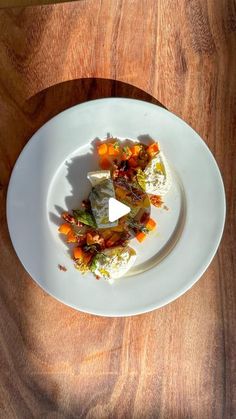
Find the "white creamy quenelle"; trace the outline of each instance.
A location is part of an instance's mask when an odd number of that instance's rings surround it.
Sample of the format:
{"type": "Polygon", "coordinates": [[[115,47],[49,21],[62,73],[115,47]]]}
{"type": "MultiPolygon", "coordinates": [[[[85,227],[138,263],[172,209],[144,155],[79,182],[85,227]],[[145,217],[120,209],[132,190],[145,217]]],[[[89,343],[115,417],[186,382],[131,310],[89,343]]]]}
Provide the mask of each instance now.
{"type": "Polygon", "coordinates": [[[106,279],[112,283],[114,279],[124,276],[127,272],[133,265],[136,259],[136,254],[135,250],[128,246],[124,247],[118,245],[117,247],[106,249],[101,253],[98,253],[94,258],[92,264],[91,269],[96,276],[102,277],[106,279]]]}
{"type": "Polygon", "coordinates": [[[145,186],[145,191],[149,194],[160,195],[164,195],[170,190],[172,183],[172,178],[171,174],[170,169],[163,153],[159,152],[148,164],[143,172],[144,176],[143,183],[145,186]]]}
{"type": "Polygon", "coordinates": [[[104,180],[111,178],[110,170],[99,170],[101,171],[88,172],[87,174],[87,178],[93,186],[95,186],[100,183],[104,180]]]}

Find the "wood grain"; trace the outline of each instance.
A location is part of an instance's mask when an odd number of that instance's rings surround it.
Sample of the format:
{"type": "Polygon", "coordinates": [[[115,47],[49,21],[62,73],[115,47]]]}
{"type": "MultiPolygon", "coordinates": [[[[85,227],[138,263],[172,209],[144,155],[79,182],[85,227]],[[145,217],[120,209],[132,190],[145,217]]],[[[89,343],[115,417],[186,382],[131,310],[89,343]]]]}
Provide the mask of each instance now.
{"type": "Polygon", "coordinates": [[[0,221],[0,418],[175,418],[236,418],[236,355],[235,214],[235,97],[236,25],[234,3],[230,1],[196,0],[89,0],[48,6],[0,10],[0,221]],[[15,255],[7,232],[5,209],[6,192],[10,174],[18,155],[32,134],[49,118],[70,105],[92,98],[119,95],[139,98],[161,104],[187,121],[203,137],[215,156],[223,175],[227,199],[227,219],[223,240],[219,250],[211,265],[200,281],[186,294],[172,304],[151,313],[135,317],[120,319],[101,318],[79,313],[63,305],[44,293],[29,277],[15,255]]]}
{"type": "MultiPolygon", "coordinates": [[[[55,1],[51,0],[0,0],[0,8],[15,7],[31,6],[42,5],[52,4],[59,3],[64,3],[70,0],[56,0],[55,1]]],[[[71,0],[72,1],[84,1],[82,0],[71,0]]]]}
{"type": "MultiPolygon", "coordinates": [[[[31,6],[38,5],[42,5],[60,3],[64,3],[69,0],[54,0],[56,1],[50,0],[0,0],[0,8],[15,7],[31,6]]],[[[73,0],[71,1],[75,1],[77,0],[73,0]]],[[[82,0],[78,0],[76,1],[80,1],[82,0]]]]}

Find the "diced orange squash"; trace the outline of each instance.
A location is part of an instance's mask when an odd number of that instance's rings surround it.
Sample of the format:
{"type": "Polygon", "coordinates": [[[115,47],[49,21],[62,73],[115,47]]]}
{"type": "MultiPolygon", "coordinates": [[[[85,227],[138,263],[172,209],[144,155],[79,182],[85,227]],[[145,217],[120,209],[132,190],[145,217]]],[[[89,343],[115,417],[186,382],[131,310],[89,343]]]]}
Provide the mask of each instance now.
{"type": "Polygon", "coordinates": [[[103,143],[99,145],[98,148],[98,154],[101,156],[105,155],[105,153],[106,155],[108,151],[108,147],[106,143],[103,143]]]}
{"type": "Polygon", "coordinates": [[[103,170],[107,170],[110,169],[111,165],[110,160],[105,156],[103,156],[100,161],[100,166],[103,170]]]}
{"type": "Polygon", "coordinates": [[[135,157],[131,157],[129,160],[129,166],[134,168],[138,166],[137,158],[135,157]]]}
{"type": "Polygon", "coordinates": [[[71,225],[67,223],[63,223],[58,229],[61,234],[67,235],[71,230],[71,225]]]}
{"type": "Polygon", "coordinates": [[[70,243],[75,243],[77,242],[77,238],[74,232],[71,230],[67,235],[67,242],[70,243]]]}
{"type": "Polygon", "coordinates": [[[73,250],[73,254],[75,259],[81,259],[83,256],[83,251],[81,247],[75,247],[73,250]]]}
{"type": "Polygon", "coordinates": [[[122,160],[128,160],[132,155],[131,149],[127,146],[123,148],[122,156],[122,160]]]}
{"type": "Polygon", "coordinates": [[[146,228],[148,228],[148,230],[153,231],[151,230],[155,229],[156,225],[156,222],[151,218],[149,218],[148,222],[146,224],[146,228]]]}
{"type": "Polygon", "coordinates": [[[144,241],[147,236],[144,232],[139,232],[136,236],[136,238],[140,243],[144,241]]]}
{"type": "Polygon", "coordinates": [[[157,143],[152,143],[154,144],[149,145],[147,149],[147,151],[150,156],[154,156],[155,154],[159,152],[159,147],[157,143]]]}
{"type": "Polygon", "coordinates": [[[135,145],[131,147],[131,151],[133,156],[138,156],[141,149],[141,146],[139,145],[135,145]]]}
{"type": "Polygon", "coordinates": [[[118,156],[120,152],[118,144],[116,143],[112,144],[114,143],[109,143],[108,146],[108,154],[111,156],[118,156]]]}

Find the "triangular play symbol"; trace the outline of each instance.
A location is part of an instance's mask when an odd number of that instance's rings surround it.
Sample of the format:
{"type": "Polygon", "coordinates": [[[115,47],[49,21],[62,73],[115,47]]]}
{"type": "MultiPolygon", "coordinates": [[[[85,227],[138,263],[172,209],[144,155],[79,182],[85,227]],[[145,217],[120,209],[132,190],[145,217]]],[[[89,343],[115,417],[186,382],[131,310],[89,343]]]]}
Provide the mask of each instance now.
{"type": "Polygon", "coordinates": [[[109,221],[112,222],[116,221],[117,220],[127,214],[131,211],[130,207],[113,198],[110,198],[109,201],[109,221]]]}

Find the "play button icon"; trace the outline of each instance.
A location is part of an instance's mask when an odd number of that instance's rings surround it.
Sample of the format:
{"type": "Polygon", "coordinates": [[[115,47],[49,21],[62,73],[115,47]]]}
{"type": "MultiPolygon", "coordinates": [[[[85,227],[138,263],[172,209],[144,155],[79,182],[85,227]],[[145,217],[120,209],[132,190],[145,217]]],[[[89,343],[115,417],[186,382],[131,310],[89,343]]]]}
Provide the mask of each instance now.
{"type": "Polygon", "coordinates": [[[113,198],[110,198],[109,201],[109,221],[112,222],[113,222],[126,215],[131,211],[130,207],[113,198]]]}

